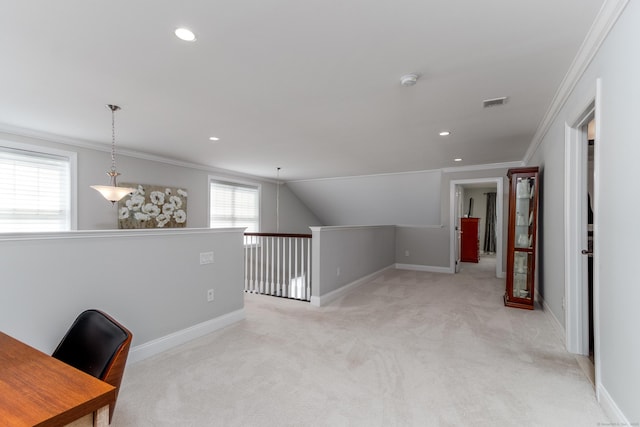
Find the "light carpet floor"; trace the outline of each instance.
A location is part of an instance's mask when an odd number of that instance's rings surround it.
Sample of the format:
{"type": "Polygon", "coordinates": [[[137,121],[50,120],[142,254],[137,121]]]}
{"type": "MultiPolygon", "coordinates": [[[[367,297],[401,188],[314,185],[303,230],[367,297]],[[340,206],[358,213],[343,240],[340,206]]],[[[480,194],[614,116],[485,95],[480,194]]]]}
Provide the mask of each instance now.
{"type": "Polygon", "coordinates": [[[565,351],[559,333],[542,310],[532,311],[503,307],[504,279],[494,279],[495,264],[483,262],[477,265],[463,263],[463,271],[457,275],[391,270],[324,308],[313,307],[307,303],[256,295],[245,295],[246,320],[166,352],[127,367],[112,425],[116,427],[173,426],[575,426],[595,426],[610,423],[595,399],[595,391],[573,356],[565,351]]]}

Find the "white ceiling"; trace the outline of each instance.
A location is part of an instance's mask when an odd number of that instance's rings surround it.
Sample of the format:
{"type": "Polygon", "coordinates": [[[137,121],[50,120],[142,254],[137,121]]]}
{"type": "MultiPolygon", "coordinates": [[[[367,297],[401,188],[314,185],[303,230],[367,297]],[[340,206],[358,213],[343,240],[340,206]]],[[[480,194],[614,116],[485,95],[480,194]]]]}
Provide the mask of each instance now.
{"type": "Polygon", "coordinates": [[[114,102],[124,109],[115,117],[118,147],[273,179],[279,166],[284,180],[410,171],[521,160],[539,124],[604,0],[439,0],[238,0],[234,1],[80,0],[0,0],[0,129],[18,127],[84,141],[110,143],[110,113],[103,105],[114,102]],[[191,27],[198,39],[194,44],[178,40],[172,33],[177,26],[191,27]],[[482,110],[482,99],[509,96],[506,106],[482,110]],[[400,87],[399,78],[410,71],[422,75],[414,87],[400,87]],[[442,128],[453,131],[447,139],[437,135],[442,128]],[[222,138],[215,144],[207,139],[211,135],[222,138]]]}

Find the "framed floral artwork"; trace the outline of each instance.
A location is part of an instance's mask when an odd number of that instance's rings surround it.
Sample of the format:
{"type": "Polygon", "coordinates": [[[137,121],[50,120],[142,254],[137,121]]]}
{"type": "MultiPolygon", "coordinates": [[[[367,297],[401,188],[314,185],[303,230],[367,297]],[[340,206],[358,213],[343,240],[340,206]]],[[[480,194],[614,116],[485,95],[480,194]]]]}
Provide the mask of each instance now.
{"type": "Polygon", "coordinates": [[[124,184],[120,185],[136,189],[135,191],[118,202],[118,228],[123,229],[160,228],[181,228],[187,226],[187,198],[188,194],[186,189],[142,184],[124,184]]]}

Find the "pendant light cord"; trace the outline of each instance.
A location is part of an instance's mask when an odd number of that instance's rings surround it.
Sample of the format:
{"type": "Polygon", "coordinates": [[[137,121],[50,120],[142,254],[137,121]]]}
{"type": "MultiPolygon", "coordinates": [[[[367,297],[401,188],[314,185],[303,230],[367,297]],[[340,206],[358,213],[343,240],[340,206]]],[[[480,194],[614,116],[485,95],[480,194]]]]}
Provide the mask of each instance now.
{"type": "Polygon", "coordinates": [[[111,171],[114,172],[116,171],[115,156],[115,108],[112,107],[114,106],[110,106],[112,114],[112,135],[111,156],[111,161],[112,163],[111,167],[111,171]]]}
{"type": "Polygon", "coordinates": [[[279,211],[279,206],[280,186],[280,167],[278,167],[277,170],[277,184],[276,205],[276,232],[279,233],[280,222],[279,211]]]}
{"type": "Polygon", "coordinates": [[[112,116],[112,133],[111,156],[111,172],[114,173],[116,172],[115,151],[115,112],[121,109],[118,105],[108,104],[105,106],[111,110],[112,116]]]}

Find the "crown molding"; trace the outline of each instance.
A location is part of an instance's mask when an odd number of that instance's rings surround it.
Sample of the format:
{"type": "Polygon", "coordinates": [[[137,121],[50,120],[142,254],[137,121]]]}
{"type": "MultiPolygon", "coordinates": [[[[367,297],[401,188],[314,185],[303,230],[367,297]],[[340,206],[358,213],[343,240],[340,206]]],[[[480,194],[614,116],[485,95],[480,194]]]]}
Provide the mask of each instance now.
{"type": "Polygon", "coordinates": [[[524,165],[524,162],[520,161],[514,161],[508,162],[486,164],[472,165],[446,168],[442,169],[443,173],[450,173],[472,171],[488,170],[499,169],[506,169],[520,167],[524,165]]]}
{"type": "Polygon", "coordinates": [[[539,147],[551,126],[582,76],[599,50],[602,44],[629,2],[629,0],[605,0],[570,67],[562,81],[550,105],[531,142],[523,160],[523,164],[528,164],[539,147]]]}
{"type": "MultiPolygon", "coordinates": [[[[210,173],[221,174],[234,177],[249,179],[255,181],[267,182],[277,184],[278,181],[271,179],[215,167],[194,163],[177,160],[144,152],[119,147],[117,151],[119,155],[157,162],[180,167],[205,171],[210,173]]],[[[71,138],[59,135],[0,123],[0,132],[16,136],[34,139],[98,151],[111,153],[111,145],[71,138]]]]}
{"type": "Polygon", "coordinates": [[[291,180],[285,182],[289,183],[310,182],[337,180],[354,179],[374,177],[384,176],[403,175],[413,174],[430,173],[440,173],[442,169],[433,169],[429,170],[406,171],[398,172],[392,172],[372,174],[340,176],[332,177],[314,178],[291,180]]]}
{"type": "Polygon", "coordinates": [[[312,182],[352,179],[385,176],[402,175],[428,173],[450,173],[472,171],[490,170],[497,169],[504,169],[520,167],[525,164],[521,161],[514,161],[508,162],[487,164],[483,164],[437,169],[413,171],[398,172],[374,174],[320,178],[316,178],[296,180],[286,181],[289,183],[312,182]]]}

